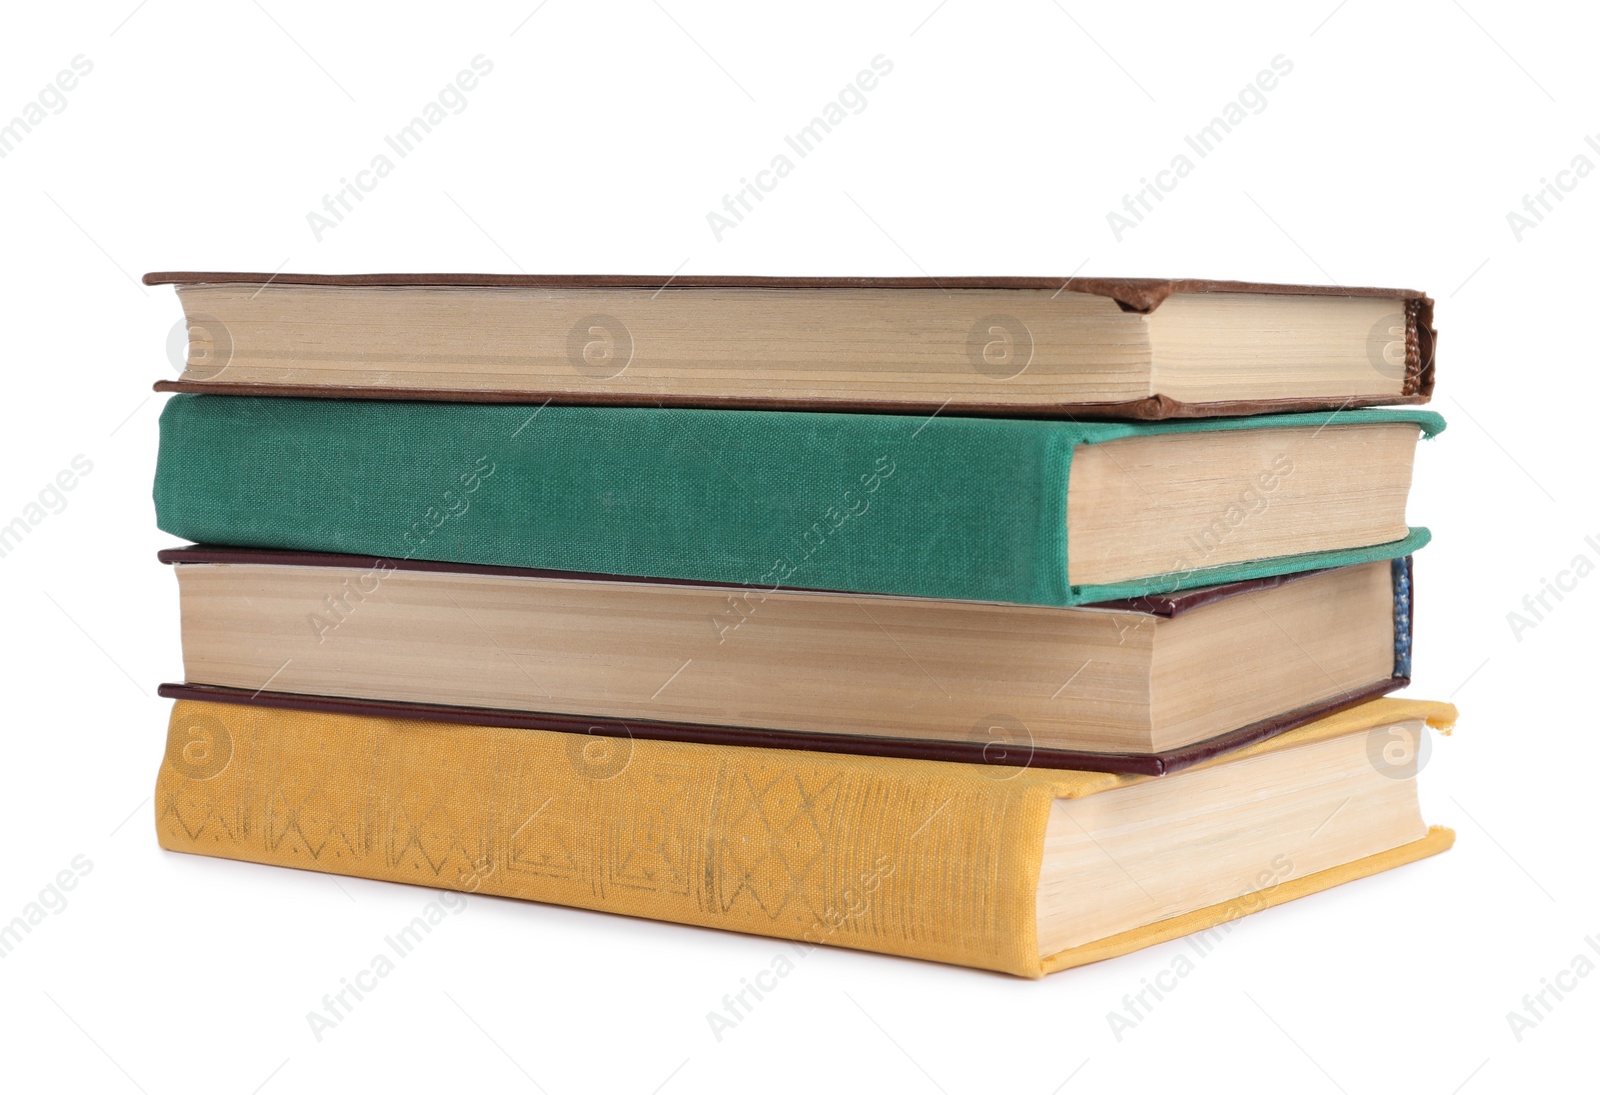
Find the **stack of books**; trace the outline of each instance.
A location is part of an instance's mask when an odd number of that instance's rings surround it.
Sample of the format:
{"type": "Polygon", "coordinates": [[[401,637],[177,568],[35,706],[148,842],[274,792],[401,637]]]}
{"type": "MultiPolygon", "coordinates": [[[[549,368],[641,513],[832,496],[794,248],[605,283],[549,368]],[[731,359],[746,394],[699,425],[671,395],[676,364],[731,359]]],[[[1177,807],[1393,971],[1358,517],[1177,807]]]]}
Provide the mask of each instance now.
{"type": "Polygon", "coordinates": [[[1415,553],[1429,537],[1404,514],[1418,440],[1434,435],[1432,301],[1412,291],[1155,280],[662,278],[169,273],[190,325],[190,359],[163,412],[155,496],[159,528],[194,544],[161,552],[179,580],[186,682],[161,689],[175,703],[155,801],[159,840],[166,849],[554,903],[1039,976],[1176,937],[1446,849],[1454,836],[1421,820],[1414,777],[1428,727],[1449,728],[1453,707],[1385,696],[1409,683],[1415,553]]]}

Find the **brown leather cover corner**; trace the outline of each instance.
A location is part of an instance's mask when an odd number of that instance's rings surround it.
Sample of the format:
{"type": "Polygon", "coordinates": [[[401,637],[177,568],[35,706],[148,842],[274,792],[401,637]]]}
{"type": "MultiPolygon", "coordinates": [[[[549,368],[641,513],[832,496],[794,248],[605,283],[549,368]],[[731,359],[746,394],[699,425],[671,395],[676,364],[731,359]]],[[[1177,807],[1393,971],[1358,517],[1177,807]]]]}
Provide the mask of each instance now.
{"type": "Polygon", "coordinates": [[[197,684],[166,683],[157,688],[160,697],[253,705],[331,714],[417,719],[462,725],[487,726],[717,745],[727,745],[1015,767],[1075,770],[1151,776],[1165,775],[1350,708],[1408,685],[1409,678],[1393,677],[1318,705],[1302,708],[1180,749],[1158,754],[1112,754],[1018,746],[1012,752],[996,757],[993,743],[882,738],[664,722],[520,712],[497,709],[338,698],[239,689],[197,684]]]}
{"type": "Polygon", "coordinates": [[[1202,606],[1233,597],[1274,588],[1327,572],[1330,567],[1265,577],[1217,585],[1199,587],[1167,594],[1157,594],[1121,600],[1101,602],[1086,607],[1122,610],[1169,618],[1175,617],[1202,606]]]}

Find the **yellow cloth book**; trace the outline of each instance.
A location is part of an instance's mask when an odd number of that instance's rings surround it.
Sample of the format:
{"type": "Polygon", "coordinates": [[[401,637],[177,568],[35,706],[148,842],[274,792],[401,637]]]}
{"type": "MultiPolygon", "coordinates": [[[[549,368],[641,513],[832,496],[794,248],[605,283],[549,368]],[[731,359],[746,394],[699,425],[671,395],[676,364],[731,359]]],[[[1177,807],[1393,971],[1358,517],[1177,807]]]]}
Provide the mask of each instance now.
{"type": "Polygon", "coordinates": [[[1382,698],[1175,774],[1144,777],[641,740],[188,700],[176,702],[154,800],[159,841],[166,849],[553,903],[788,939],[904,955],[1035,977],[1226,924],[1241,915],[1445,850],[1454,834],[1422,824],[1415,796],[1415,758],[1427,725],[1448,730],[1457,712],[1445,704],[1382,698]]]}

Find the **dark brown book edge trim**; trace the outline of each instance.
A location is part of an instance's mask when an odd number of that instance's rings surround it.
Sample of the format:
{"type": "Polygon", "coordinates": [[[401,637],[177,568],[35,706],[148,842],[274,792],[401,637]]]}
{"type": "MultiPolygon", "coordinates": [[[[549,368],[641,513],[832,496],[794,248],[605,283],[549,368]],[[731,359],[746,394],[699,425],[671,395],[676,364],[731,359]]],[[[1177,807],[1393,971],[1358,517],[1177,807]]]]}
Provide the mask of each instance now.
{"type": "Polygon", "coordinates": [[[1180,749],[1158,754],[1111,754],[1038,748],[1031,742],[936,741],[779,731],[522,712],[495,709],[338,698],[237,689],[208,685],[167,683],[157,688],[160,697],[250,705],[327,714],[425,720],[452,724],[549,731],[620,738],[753,747],[918,760],[1102,772],[1124,775],[1158,776],[1171,773],[1357,705],[1405,686],[1410,681],[1398,677],[1380,681],[1322,704],[1305,707],[1180,749]]]}
{"type": "Polygon", "coordinates": [[[1219,585],[1201,587],[1175,593],[1101,602],[1083,606],[1104,609],[1117,609],[1171,618],[1200,607],[1236,596],[1272,589],[1327,572],[1332,568],[1321,568],[1287,574],[1264,577],[1219,585]]]}
{"type": "Polygon", "coordinates": [[[946,410],[946,416],[1139,420],[1144,421],[1340,410],[1364,407],[1427,403],[1431,389],[1431,368],[1427,390],[1404,395],[1384,394],[1354,396],[1343,400],[1286,398],[1188,403],[1158,395],[1130,401],[1062,404],[993,403],[969,404],[951,412],[947,403],[911,400],[888,401],[809,399],[803,401],[773,397],[743,396],[704,397],[631,394],[602,392],[546,394],[536,390],[481,390],[218,382],[212,381],[162,380],[153,385],[154,392],[243,397],[298,398],[500,404],[544,404],[560,406],[643,406],[682,408],[765,410],[804,410],[820,412],[926,415],[946,410]]]}
{"type": "Polygon", "coordinates": [[[1420,396],[1426,399],[1434,391],[1434,361],[1436,349],[1437,333],[1433,326],[1433,300],[1422,296],[1406,300],[1405,308],[1406,370],[1402,390],[1404,396],[1420,396]]]}
{"type": "Polygon", "coordinates": [[[1419,291],[1393,288],[1268,283],[1202,279],[1003,277],[795,277],[695,275],[519,275],[447,273],[387,273],[332,275],[279,273],[163,271],[147,273],[142,280],[147,285],[216,285],[231,284],[347,287],[615,288],[661,289],[728,288],[779,289],[973,289],[1073,291],[1112,298],[1125,310],[1147,314],[1174,293],[1253,293],[1295,295],[1387,297],[1406,300],[1424,298],[1419,291]]]}
{"type": "MultiPolygon", "coordinates": [[[[1210,603],[1238,595],[1253,593],[1292,583],[1336,568],[1321,568],[1312,570],[1199,588],[1175,593],[1104,602],[1083,606],[1106,609],[1122,609],[1170,618],[1210,603]]],[[[1412,568],[1412,556],[1391,561],[1397,613],[1402,602],[1409,603],[1412,568]]],[[[1407,647],[1405,655],[1409,659],[1409,625],[1405,630],[1407,647]]],[[[1409,668],[1403,672],[1398,668],[1400,661],[1397,655],[1397,675],[1409,676],[1409,668]]],[[[1400,623],[1397,617],[1397,644],[1400,623]]]]}
{"type": "MultiPolygon", "coordinates": [[[[833,593],[841,591],[792,586],[764,587],[674,578],[654,578],[542,569],[288,550],[194,545],[159,550],[158,561],[170,565],[257,565],[338,568],[366,573],[405,570],[434,573],[583,581],[623,582],[716,589],[833,593]]],[[[1073,607],[1111,609],[1170,618],[1213,602],[1277,587],[1327,572],[1325,568],[1193,589],[1175,594],[1111,601],[1073,607]]],[[[1017,606],[1036,609],[1045,606],[1017,606]]]]}

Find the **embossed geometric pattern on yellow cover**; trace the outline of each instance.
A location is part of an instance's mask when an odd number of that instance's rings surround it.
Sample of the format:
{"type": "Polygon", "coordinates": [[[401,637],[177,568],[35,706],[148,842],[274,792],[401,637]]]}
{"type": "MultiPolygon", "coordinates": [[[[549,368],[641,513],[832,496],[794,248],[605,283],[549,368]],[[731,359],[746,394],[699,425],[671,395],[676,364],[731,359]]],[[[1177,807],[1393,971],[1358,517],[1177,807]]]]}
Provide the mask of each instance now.
{"type": "MultiPolygon", "coordinates": [[[[1275,888],[1043,958],[1036,952],[1035,903],[1047,815],[1055,798],[1084,796],[1150,778],[589,736],[184,700],[175,703],[154,802],[159,843],[168,849],[363,877],[519,898],[992,969],[1029,977],[1138,949],[1449,847],[1448,829],[1352,864],[1280,883],[1275,888]]],[[[1206,763],[1207,766],[1417,717],[1447,728],[1457,713],[1447,704],[1382,698],[1206,763]]]]}

